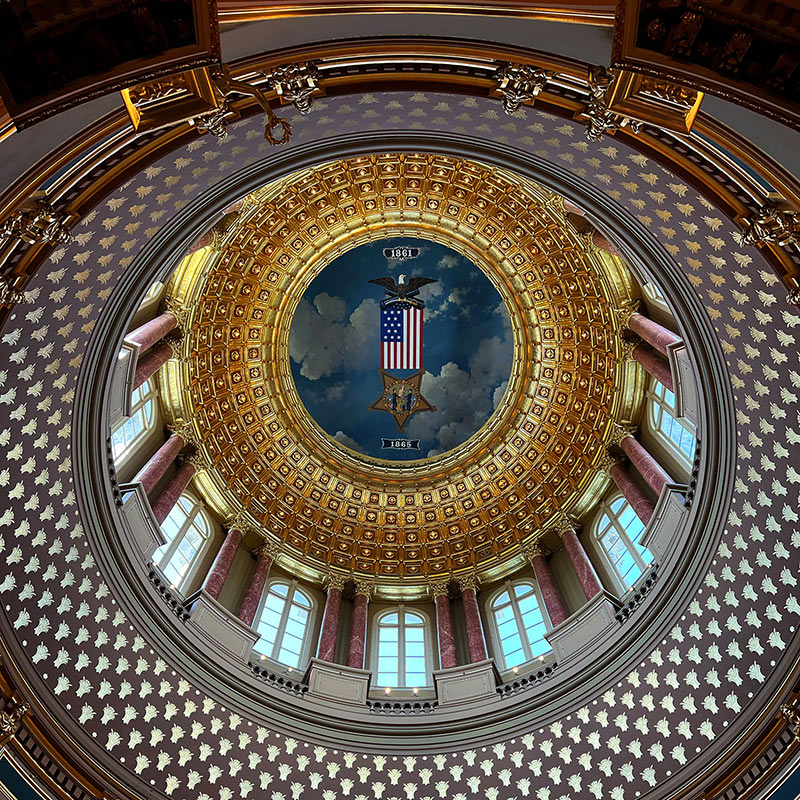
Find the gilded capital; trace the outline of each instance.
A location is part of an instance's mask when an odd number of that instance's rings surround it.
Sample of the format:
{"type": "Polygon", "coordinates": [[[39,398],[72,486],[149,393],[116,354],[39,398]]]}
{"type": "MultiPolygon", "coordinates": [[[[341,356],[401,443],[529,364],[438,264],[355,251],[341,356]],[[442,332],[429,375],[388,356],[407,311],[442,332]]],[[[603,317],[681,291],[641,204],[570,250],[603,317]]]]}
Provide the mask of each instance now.
{"type": "Polygon", "coordinates": [[[176,317],[179,328],[183,331],[187,329],[189,323],[190,311],[182,304],[177,301],[170,299],[166,300],[166,311],[172,314],[176,317]]]}
{"type": "Polygon", "coordinates": [[[186,445],[191,444],[196,446],[197,442],[197,438],[194,432],[191,422],[183,421],[176,421],[167,425],[167,429],[171,434],[180,436],[186,445]]]}
{"type": "Polygon", "coordinates": [[[244,535],[245,535],[252,530],[251,526],[247,517],[243,511],[240,511],[228,518],[225,523],[225,527],[229,530],[237,529],[244,535]]]}
{"type": "Polygon", "coordinates": [[[341,592],[343,590],[348,578],[347,576],[339,573],[329,573],[323,581],[323,587],[327,589],[337,589],[341,592]]]}
{"type": "Polygon", "coordinates": [[[622,330],[628,327],[630,319],[634,313],[638,313],[639,309],[639,300],[628,300],[614,310],[618,329],[622,330]]]}
{"type": "Polygon", "coordinates": [[[563,512],[559,512],[556,516],[550,527],[551,530],[560,536],[567,531],[575,531],[580,525],[575,519],[563,512]]]}
{"type": "Polygon", "coordinates": [[[355,588],[354,595],[365,595],[370,598],[374,590],[374,582],[367,580],[355,580],[355,588]]]}
{"type": "Polygon", "coordinates": [[[210,469],[211,465],[208,459],[202,451],[198,449],[194,449],[194,451],[181,456],[183,462],[191,464],[195,467],[196,471],[200,471],[210,469]]]}
{"type": "Polygon", "coordinates": [[[457,583],[461,591],[471,589],[477,592],[479,585],[478,577],[474,574],[468,574],[458,578],[457,583]]]}
{"type": "Polygon", "coordinates": [[[620,447],[623,440],[629,436],[633,436],[637,429],[635,426],[617,423],[613,423],[609,435],[609,444],[620,447]]]}
{"type": "Polygon", "coordinates": [[[429,587],[430,593],[433,599],[443,596],[449,596],[449,581],[442,581],[440,582],[431,583],[429,587]]]}
{"type": "Polygon", "coordinates": [[[531,562],[538,557],[546,558],[548,551],[538,542],[529,542],[522,545],[521,552],[528,561],[531,562]]]}
{"type": "Polygon", "coordinates": [[[282,551],[282,542],[271,540],[265,540],[254,550],[254,554],[258,557],[264,555],[269,557],[275,561],[282,551]]]}
{"type": "Polygon", "coordinates": [[[598,465],[599,469],[609,475],[612,468],[617,465],[622,461],[622,458],[607,451],[606,452],[601,459],[598,465]]]}
{"type": "Polygon", "coordinates": [[[635,349],[642,344],[641,340],[637,338],[633,339],[622,339],[621,357],[620,360],[624,362],[634,358],[633,354],[635,349]]]}

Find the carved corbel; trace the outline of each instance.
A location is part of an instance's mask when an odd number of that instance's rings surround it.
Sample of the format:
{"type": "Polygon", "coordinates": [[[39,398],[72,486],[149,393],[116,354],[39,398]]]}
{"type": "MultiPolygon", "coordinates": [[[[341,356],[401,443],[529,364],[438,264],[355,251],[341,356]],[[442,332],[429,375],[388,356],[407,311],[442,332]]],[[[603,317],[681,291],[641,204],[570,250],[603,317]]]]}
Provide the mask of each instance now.
{"type": "Polygon", "coordinates": [[[0,308],[7,307],[11,307],[25,301],[26,297],[24,291],[13,287],[11,281],[4,276],[0,276],[0,308]]]}
{"type": "Polygon", "coordinates": [[[292,103],[301,114],[308,114],[311,110],[314,96],[322,93],[319,81],[319,72],[317,66],[311,61],[304,61],[275,67],[266,74],[268,84],[276,93],[280,101],[292,103]]]}
{"type": "Polygon", "coordinates": [[[496,92],[501,96],[504,110],[506,114],[513,115],[523,104],[532,102],[542,91],[551,75],[544,70],[525,64],[502,63],[498,68],[495,78],[497,82],[496,92]]]}
{"type": "Polygon", "coordinates": [[[753,216],[743,220],[744,232],[734,234],[734,238],[740,246],[775,244],[782,247],[800,244],[800,212],[790,207],[782,208],[777,203],[767,203],[753,216]]]}
{"type": "Polygon", "coordinates": [[[800,711],[796,703],[792,705],[788,704],[783,704],[780,708],[780,714],[787,723],[796,741],[800,743],[800,711]]]}
{"type": "Polygon", "coordinates": [[[642,123],[622,114],[612,111],[609,106],[610,94],[615,78],[614,71],[602,66],[589,66],[588,81],[590,94],[588,103],[578,115],[586,118],[586,135],[588,139],[593,141],[598,140],[606,133],[612,133],[622,128],[628,127],[633,133],[638,133],[641,128],[642,123]]]}
{"type": "Polygon", "coordinates": [[[35,198],[25,203],[7,218],[0,223],[0,239],[14,239],[27,244],[65,244],[72,241],[73,237],[67,228],[65,216],[59,214],[49,202],[40,198],[35,198]]]}
{"type": "Polygon", "coordinates": [[[21,724],[23,718],[29,713],[30,709],[29,704],[13,699],[8,700],[2,711],[0,711],[0,748],[15,736],[21,724]]]}

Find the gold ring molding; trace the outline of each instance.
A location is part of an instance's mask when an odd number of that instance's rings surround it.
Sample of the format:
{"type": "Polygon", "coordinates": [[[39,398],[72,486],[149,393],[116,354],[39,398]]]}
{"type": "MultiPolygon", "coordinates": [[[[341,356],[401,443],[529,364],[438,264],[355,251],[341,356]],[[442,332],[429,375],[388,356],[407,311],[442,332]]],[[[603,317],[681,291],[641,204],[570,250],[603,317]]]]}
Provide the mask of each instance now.
{"type": "Polygon", "coordinates": [[[638,418],[644,379],[638,368],[622,359],[615,311],[638,291],[622,261],[596,249],[568,223],[562,200],[552,192],[502,170],[469,161],[433,154],[384,154],[337,161],[295,173],[251,195],[216,251],[186,259],[168,286],[169,300],[182,304],[190,315],[180,360],[169,363],[163,393],[168,418],[191,421],[211,468],[196,479],[210,505],[221,515],[244,511],[267,537],[283,540],[287,561],[297,573],[316,581],[332,570],[378,581],[383,595],[423,594],[426,582],[476,570],[488,579],[518,568],[520,543],[544,535],[547,524],[558,511],[584,512],[607,484],[596,468],[611,422],[638,418]],[[368,240],[402,232],[444,242],[480,265],[496,286],[511,315],[515,353],[509,387],[497,412],[475,436],[447,454],[403,467],[350,453],[331,440],[307,416],[291,379],[288,344],[292,315],[309,282],[337,255],[368,240]]]}

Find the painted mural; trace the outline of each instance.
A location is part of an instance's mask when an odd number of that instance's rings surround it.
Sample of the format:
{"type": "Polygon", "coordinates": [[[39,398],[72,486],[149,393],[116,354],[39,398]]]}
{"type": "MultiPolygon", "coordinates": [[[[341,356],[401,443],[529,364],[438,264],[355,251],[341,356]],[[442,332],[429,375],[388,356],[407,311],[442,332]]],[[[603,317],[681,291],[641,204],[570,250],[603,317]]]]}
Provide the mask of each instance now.
{"type": "Polygon", "coordinates": [[[484,425],[501,400],[508,384],[513,352],[510,319],[499,294],[483,271],[458,252],[440,243],[409,237],[384,239],[356,247],[333,260],[309,286],[295,314],[290,334],[290,352],[293,376],[300,397],[310,415],[326,433],[352,452],[398,461],[435,457],[465,442],[484,425]]]}

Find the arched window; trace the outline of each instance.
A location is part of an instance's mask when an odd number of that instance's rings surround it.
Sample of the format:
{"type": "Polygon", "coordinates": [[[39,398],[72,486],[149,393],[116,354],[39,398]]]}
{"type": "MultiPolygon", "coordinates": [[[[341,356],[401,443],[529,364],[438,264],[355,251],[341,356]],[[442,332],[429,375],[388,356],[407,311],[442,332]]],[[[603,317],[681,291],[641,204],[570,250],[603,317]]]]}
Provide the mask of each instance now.
{"type": "Polygon", "coordinates": [[[687,420],[676,418],[675,395],[662,383],[653,378],[648,394],[647,411],[648,423],[655,435],[661,440],[674,456],[682,462],[689,469],[693,461],[696,441],[694,426],[687,420]]]}
{"type": "Polygon", "coordinates": [[[501,653],[504,666],[507,670],[532,660],[552,649],[544,637],[547,629],[534,584],[528,581],[509,583],[490,600],[489,607],[496,637],[501,653]]]}
{"type": "Polygon", "coordinates": [[[263,596],[261,609],[255,626],[261,637],[253,648],[260,653],[290,667],[297,668],[305,659],[309,637],[313,600],[293,582],[282,580],[275,580],[270,582],[263,596]]]}
{"type": "Polygon", "coordinates": [[[429,645],[428,624],[426,619],[421,613],[407,609],[402,605],[397,608],[383,613],[377,618],[377,661],[376,680],[378,686],[395,688],[412,687],[421,687],[429,685],[429,645]]]}
{"type": "Polygon", "coordinates": [[[645,527],[628,502],[620,494],[610,501],[601,504],[602,511],[596,519],[592,533],[599,546],[606,563],[611,569],[619,590],[624,591],[633,585],[652,561],[652,555],[649,550],[639,543],[645,527]]]}
{"type": "Polygon", "coordinates": [[[211,538],[211,523],[202,503],[186,492],[180,498],[167,517],[161,525],[161,529],[167,541],[155,553],[153,559],[172,586],[181,590],[188,585],[199,562],[200,557],[211,538]]]}
{"type": "Polygon", "coordinates": [[[131,397],[131,415],[113,431],[111,437],[114,460],[118,463],[130,454],[152,428],[155,423],[155,387],[152,379],[148,379],[138,388],[133,391],[131,397]]]}

